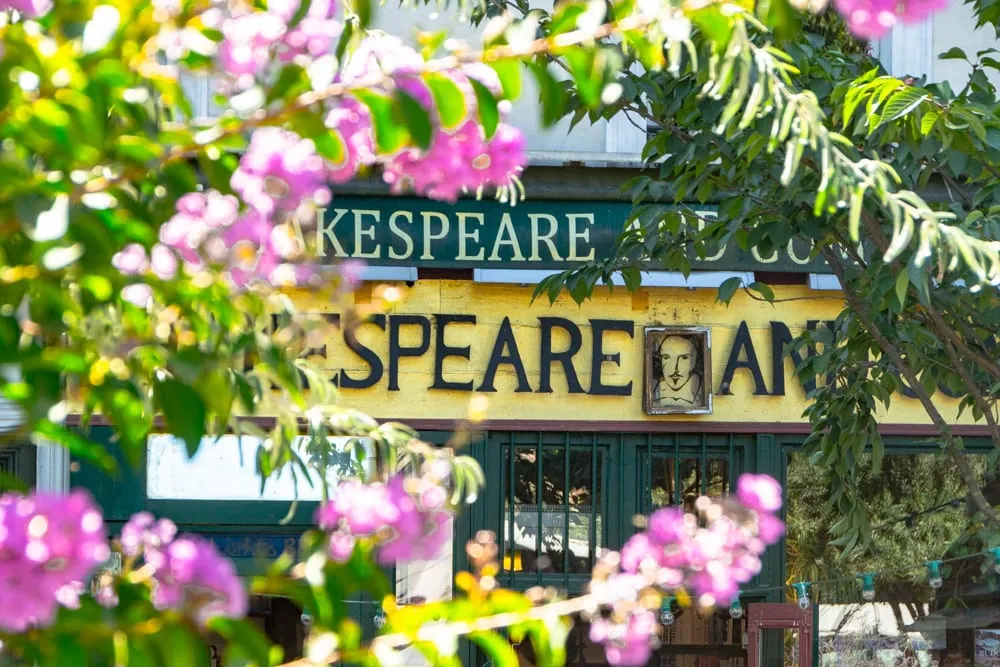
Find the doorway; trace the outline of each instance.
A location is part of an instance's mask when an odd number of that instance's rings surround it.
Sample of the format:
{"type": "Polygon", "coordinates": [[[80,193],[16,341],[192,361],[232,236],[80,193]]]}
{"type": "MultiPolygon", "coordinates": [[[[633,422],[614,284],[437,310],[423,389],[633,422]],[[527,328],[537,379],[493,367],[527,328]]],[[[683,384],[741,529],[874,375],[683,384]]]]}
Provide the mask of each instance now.
{"type": "Polygon", "coordinates": [[[814,647],[814,610],[812,606],[802,609],[796,604],[772,603],[757,603],[748,606],[747,648],[748,662],[747,667],[769,667],[781,665],[785,667],[813,667],[814,647]]]}

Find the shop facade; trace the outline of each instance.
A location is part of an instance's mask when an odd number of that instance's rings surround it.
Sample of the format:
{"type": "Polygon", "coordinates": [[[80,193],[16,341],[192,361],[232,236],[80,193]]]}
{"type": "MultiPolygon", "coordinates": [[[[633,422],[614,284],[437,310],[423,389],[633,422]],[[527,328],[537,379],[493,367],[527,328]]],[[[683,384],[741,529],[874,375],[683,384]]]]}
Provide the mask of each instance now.
{"type": "MultiPolygon", "coordinates": [[[[451,549],[440,561],[401,567],[394,574],[401,603],[450,596],[452,574],[466,567],[464,545],[477,530],[493,530],[500,546],[502,585],[520,589],[540,585],[581,592],[599,550],[620,547],[635,529],[634,518],[665,506],[690,506],[697,496],[726,494],[742,472],[767,473],[784,481],[790,454],[800,448],[810,429],[802,414],[808,399],[785,347],[799,331],[830,326],[843,304],[821,265],[793,243],[766,258],[727,247],[696,263],[691,277],[653,271],[639,290],[599,288],[580,306],[563,293],[553,304],[544,297],[532,300],[534,285],[545,273],[591,259],[607,249],[630,209],[626,201],[533,198],[515,207],[497,202],[460,202],[454,206],[376,195],[362,191],[336,199],[316,228],[318,247],[329,262],[351,257],[368,262],[366,279],[353,296],[357,306],[370,304],[376,284],[392,284],[404,295],[398,304],[312,351],[313,359],[339,382],[343,402],[380,420],[403,421],[432,443],[445,445],[458,423],[467,422],[472,397],[485,397],[485,420],[476,420],[465,452],[478,458],[487,476],[483,493],[456,521],[451,549]],[[733,276],[774,283],[775,303],[763,303],[739,292],[728,307],[715,301],[719,283],[733,276]]],[[[247,573],[296,544],[296,535],[311,523],[316,498],[305,497],[285,524],[294,492],[283,486],[260,497],[250,469],[240,467],[239,444],[225,441],[205,446],[195,462],[187,461],[178,442],[151,437],[145,468],[109,480],[77,461],[69,466],[70,485],[91,488],[114,529],[141,508],[175,519],[182,528],[207,535],[247,573]]],[[[705,618],[687,610],[666,632],[655,665],[747,665],[747,616],[736,620],[723,610],[705,618]]],[[[890,450],[911,451],[934,432],[916,401],[901,396],[881,419],[890,450]]],[[[299,612],[284,600],[256,600],[253,613],[289,656],[297,654],[304,634],[299,612]]],[[[786,554],[781,545],[767,553],[762,572],[744,591],[743,606],[784,601],[786,554]]],[[[577,630],[570,639],[571,664],[601,664],[604,655],[577,630]]],[[[291,292],[298,307],[339,322],[337,307],[312,292],[291,292]]],[[[374,632],[381,618],[377,601],[360,598],[350,603],[366,632],[374,632]]],[[[977,428],[960,424],[955,403],[940,392],[935,397],[962,434],[975,437],[977,428]]],[[[90,437],[110,440],[111,431],[97,419],[90,437]]]]}

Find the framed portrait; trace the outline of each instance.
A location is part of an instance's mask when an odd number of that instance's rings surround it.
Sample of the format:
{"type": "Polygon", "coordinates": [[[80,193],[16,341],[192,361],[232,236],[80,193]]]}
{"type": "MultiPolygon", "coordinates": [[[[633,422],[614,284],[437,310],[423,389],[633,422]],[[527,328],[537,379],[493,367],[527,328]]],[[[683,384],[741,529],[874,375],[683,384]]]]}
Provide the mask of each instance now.
{"type": "Polygon", "coordinates": [[[663,326],[645,328],[644,339],[644,389],[643,396],[645,413],[653,415],[666,414],[712,414],[711,343],[711,333],[708,327],[663,326]]]}

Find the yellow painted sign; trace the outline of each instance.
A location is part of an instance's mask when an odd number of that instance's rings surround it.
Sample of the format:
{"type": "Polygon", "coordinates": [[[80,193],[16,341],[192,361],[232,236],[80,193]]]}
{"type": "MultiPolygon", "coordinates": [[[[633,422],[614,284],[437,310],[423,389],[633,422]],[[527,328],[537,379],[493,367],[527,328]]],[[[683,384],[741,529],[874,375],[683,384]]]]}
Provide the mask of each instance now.
{"type": "MultiPolygon", "coordinates": [[[[488,419],[495,420],[802,422],[807,399],[790,359],[781,357],[784,344],[806,327],[820,327],[835,319],[843,306],[840,296],[820,294],[799,286],[775,288],[777,301],[773,306],[739,294],[730,306],[715,303],[715,291],[649,287],[633,295],[623,289],[599,291],[581,307],[565,297],[554,304],[541,300],[531,303],[531,287],[480,284],[469,281],[418,281],[395,308],[360,325],[351,341],[339,336],[327,342],[319,360],[340,383],[342,401],[377,418],[402,419],[464,419],[473,392],[489,398],[488,419]],[[650,414],[658,402],[675,406],[694,401],[701,407],[693,414],[650,414]]],[[[930,423],[917,401],[899,394],[894,397],[892,411],[882,419],[888,423],[919,424],[930,423]]],[[[334,315],[331,306],[310,293],[291,294],[301,310],[334,315]]],[[[939,392],[934,397],[946,417],[955,419],[958,403],[939,392]]]]}

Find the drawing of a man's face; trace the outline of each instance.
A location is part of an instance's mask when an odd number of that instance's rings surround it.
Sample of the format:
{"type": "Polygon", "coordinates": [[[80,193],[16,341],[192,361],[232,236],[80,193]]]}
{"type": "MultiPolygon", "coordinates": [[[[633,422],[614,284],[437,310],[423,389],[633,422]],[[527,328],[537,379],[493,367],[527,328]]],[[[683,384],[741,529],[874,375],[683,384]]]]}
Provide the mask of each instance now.
{"type": "Polygon", "coordinates": [[[680,392],[691,380],[697,359],[697,351],[693,340],[683,337],[674,335],[665,337],[659,346],[658,354],[664,382],[672,392],[680,392]]]}

